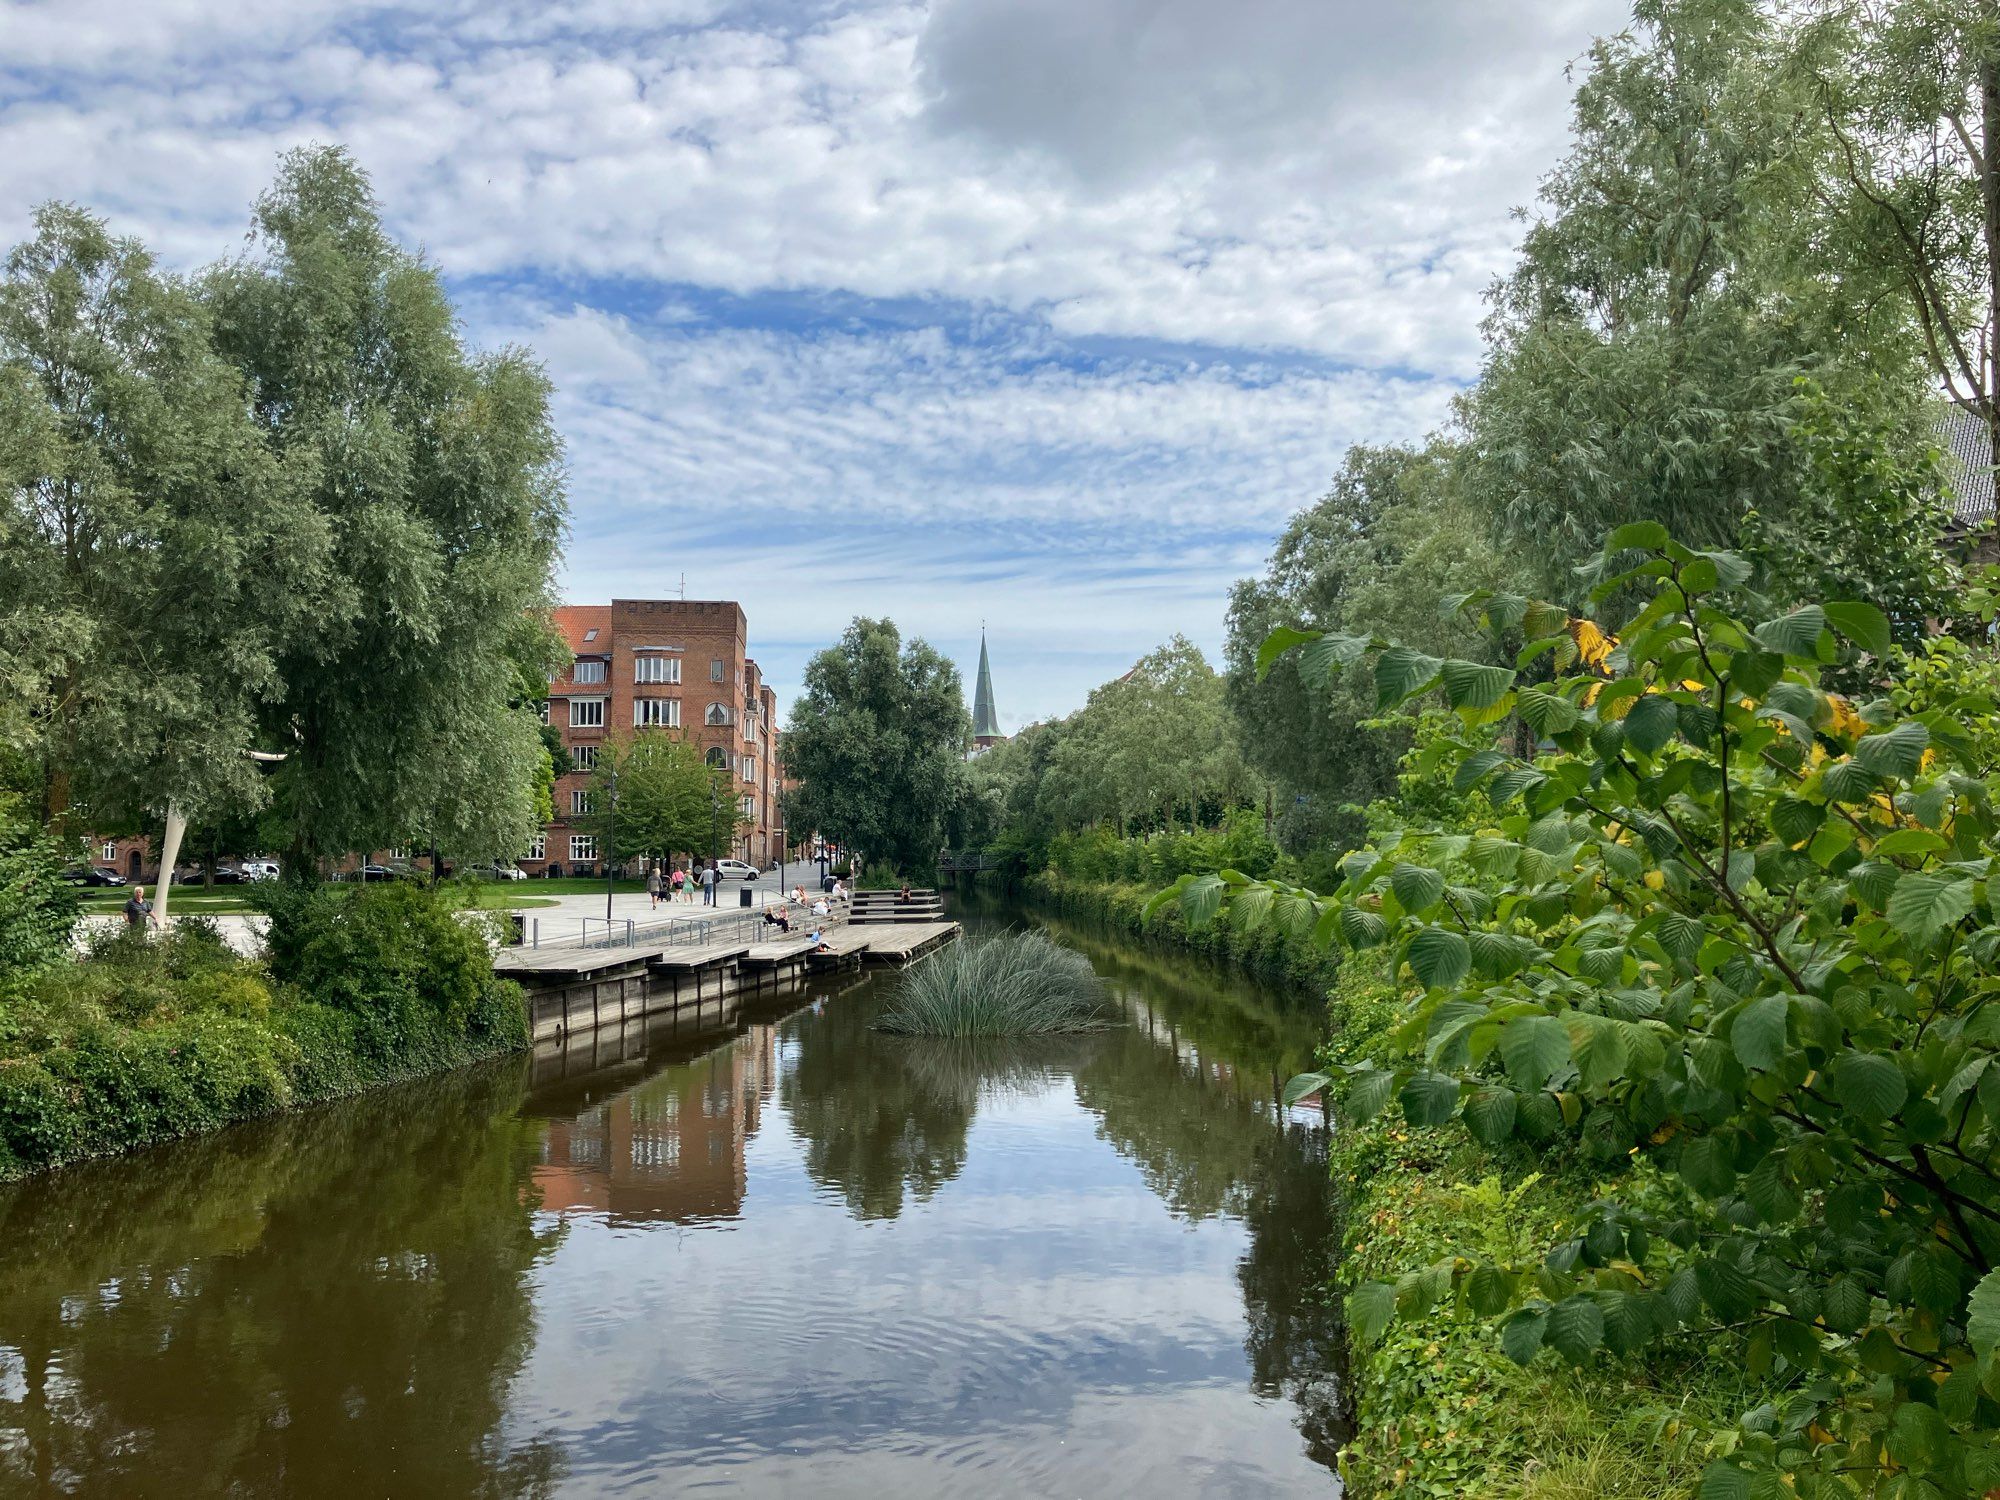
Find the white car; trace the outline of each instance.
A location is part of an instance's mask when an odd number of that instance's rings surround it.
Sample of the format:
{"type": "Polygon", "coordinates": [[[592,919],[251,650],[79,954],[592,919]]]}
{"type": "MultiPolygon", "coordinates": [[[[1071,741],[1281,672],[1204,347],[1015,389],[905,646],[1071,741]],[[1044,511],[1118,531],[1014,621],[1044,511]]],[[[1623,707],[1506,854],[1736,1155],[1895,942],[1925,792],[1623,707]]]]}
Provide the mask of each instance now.
{"type": "Polygon", "coordinates": [[[756,881],[759,877],[760,871],[755,867],[745,862],[732,859],[724,859],[716,862],[720,876],[725,879],[735,878],[745,881],[756,881]]]}
{"type": "Polygon", "coordinates": [[[253,860],[242,860],[238,866],[245,882],[275,881],[279,878],[280,868],[275,860],[253,860]]]}
{"type": "Polygon", "coordinates": [[[504,881],[523,881],[528,878],[526,872],[512,864],[492,863],[475,866],[473,873],[480,878],[504,881]]]}

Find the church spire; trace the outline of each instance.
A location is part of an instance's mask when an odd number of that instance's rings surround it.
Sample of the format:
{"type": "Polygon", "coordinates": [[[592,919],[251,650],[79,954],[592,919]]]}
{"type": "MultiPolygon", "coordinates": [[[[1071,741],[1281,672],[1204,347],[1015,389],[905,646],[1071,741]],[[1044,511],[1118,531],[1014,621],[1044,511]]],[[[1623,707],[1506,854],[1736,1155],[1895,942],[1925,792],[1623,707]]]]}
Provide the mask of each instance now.
{"type": "Polygon", "coordinates": [[[983,748],[1003,738],[995,706],[985,634],[982,628],[980,656],[977,673],[973,714],[973,734],[975,744],[983,748]]]}

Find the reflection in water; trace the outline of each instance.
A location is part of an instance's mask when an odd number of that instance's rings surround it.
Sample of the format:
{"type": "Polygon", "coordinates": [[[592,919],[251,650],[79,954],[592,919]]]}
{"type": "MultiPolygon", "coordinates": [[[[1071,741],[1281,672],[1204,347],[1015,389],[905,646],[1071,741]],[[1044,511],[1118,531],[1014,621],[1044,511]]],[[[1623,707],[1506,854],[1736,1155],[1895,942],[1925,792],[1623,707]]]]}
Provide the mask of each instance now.
{"type": "Polygon", "coordinates": [[[1059,931],[1092,955],[1131,1021],[1101,1035],[968,1044],[888,1038],[868,1030],[894,979],[841,980],[802,1006],[597,1034],[535,1057],[0,1191],[8,1276],[0,1292],[0,1489],[98,1494],[287,1493],[451,1496],[715,1490],[756,1495],[1333,1494],[1338,1427],[1327,1170],[1317,1116],[1277,1110],[1274,1080],[1312,1049],[1312,1019],[1190,970],[1059,931]]]}
{"type": "Polygon", "coordinates": [[[557,1448],[534,1436],[506,1447],[497,1438],[511,1383],[534,1336],[528,1272],[555,1249],[556,1235],[534,1228],[528,1198],[532,1136],[514,1115],[520,1067],[505,1063],[0,1189],[0,1240],[7,1252],[0,1292],[0,1487],[10,1492],[182,1496],[205,1494],[535,1495],[550,1492],[561,1469],[557,1448]]]}

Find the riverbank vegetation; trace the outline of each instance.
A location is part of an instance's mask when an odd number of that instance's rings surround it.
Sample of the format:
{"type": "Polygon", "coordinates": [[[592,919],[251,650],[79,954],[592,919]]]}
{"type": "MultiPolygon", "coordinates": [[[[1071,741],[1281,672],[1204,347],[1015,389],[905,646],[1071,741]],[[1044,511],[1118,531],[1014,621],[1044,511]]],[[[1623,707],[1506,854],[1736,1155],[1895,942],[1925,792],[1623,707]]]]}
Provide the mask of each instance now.
{"type": "Polygon", "coordinates": [[[265,960],[241,957],[204,920],[192,917],[150,942],[122,931],[100,937],[79,955],[63,950],[0,977],[0,1177],[148,1143],[331,1098],[525,1045],[525,1010],[517,987],[494,978],[485,932],[439,892],[399,882],[351,892],[278,886],[269,892],[270,936],[265,960]]]}
{"type": "Polygon", "coordinates": [[[1035,931],[1014,931],[993,936],[960,939],[912,967],[899,982],[892,1006],[874,1023],[879,1031],[902,1036],[942,1038],[1042,1036],[1100,1030],[1112,1023],[1101,983],[1087,957],[1035,931]]]}
{"type": "Polygon", "coordinates": [[[1987,225],[2000,215],[2000,181],[1981,166],[2000,54],[1990,21],[1943,7],[1640,0],[1628,31],[1597,43],[1580,69],[1571,149],[1548,177],[1514,271],[1494,289],[1482,378],[1422,446],[1361,445],[1230,601],[1223,722],[1253,780],[1213,807],[1162,780],[1144,801],[1044,795],[1070,720],[975,761],[969,841],[1043,897],[1197,943],[1275,933],[1333,965],[1334,1048],[1315,1078],[1336,1109],[1358,1428],[1343,1460],[1351,1494],[1941,1496],[2000,1485],[2000,1168],[1991,897],[2000,682],[1989,629],[2000,588],[1979,550],[2000,426],[1983,351],[1998,322],[1987,225]],[[1255,864],[1222,843],[1254,819],[1275,852],[1255,864]],[[1134,913],[1131,893],[1151,882],[1181,899],[1134,913]]]}

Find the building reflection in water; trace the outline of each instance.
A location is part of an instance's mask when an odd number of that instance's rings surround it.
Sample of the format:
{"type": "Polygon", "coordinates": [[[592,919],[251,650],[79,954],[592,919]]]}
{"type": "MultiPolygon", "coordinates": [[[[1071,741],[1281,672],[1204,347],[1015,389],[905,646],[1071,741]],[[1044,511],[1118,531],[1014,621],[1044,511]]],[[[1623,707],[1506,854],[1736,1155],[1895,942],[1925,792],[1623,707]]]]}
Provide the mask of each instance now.
{"type": "Polygon", "coordinates": [[[760,1127],[774,1085],[777,1027],[768,1023],[752,1024],[734,1045],[668,1067],[650,1079],[569,1116],[548,1118],[532,1178],[545,1212],[601,1214],[614,1222],[702,1223],[736,1218],[741,1213],[746,1187],[745,1149],[760,1127]]]}

